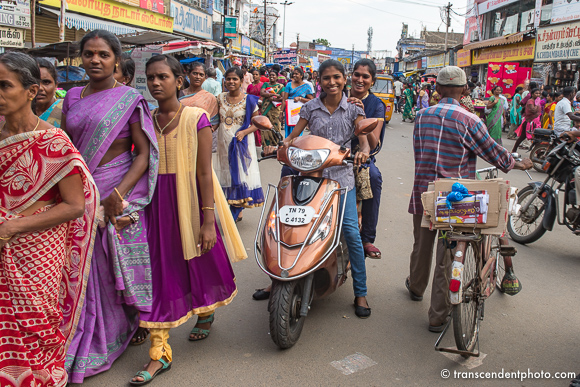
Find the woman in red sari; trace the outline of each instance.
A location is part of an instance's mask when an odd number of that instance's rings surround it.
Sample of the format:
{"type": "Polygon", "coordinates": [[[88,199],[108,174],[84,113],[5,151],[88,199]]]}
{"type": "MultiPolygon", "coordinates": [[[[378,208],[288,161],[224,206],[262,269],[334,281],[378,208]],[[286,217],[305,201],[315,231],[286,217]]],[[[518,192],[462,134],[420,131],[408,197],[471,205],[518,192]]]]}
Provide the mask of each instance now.
{"type": "Polygon", "coordinates": [[[0,57],[0,112],[6,119],[0,134],[0,386],[66,386],[65,357],[69,341],[74,334],[82,306],[96,228],[95,213],[99,198],[95,185],[81,156],[64,133],[34,115],[30,105],[39,90],[40,70],[35,60],[24,53],[10,52],[0,57]]]}

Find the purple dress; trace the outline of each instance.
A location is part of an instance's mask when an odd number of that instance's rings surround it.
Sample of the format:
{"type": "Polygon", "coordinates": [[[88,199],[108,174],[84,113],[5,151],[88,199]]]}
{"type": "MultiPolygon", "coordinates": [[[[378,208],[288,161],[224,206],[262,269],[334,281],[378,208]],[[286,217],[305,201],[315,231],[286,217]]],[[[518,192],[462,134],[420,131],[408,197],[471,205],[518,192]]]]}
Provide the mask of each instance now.
{"type": "MultiPolygon", "coordinates": [[[[156,132],[160,148],[160,159],[158,181],[151,203],[144,209],[148,226],[148,239],[151,256],[151,273],[154,291],[151,312],[142,312],[140,316],[140,326],[150,328],[172,328],[181,325],[194,315],[210,312],[216,308],[230,303],[237,293],[234,273],[218,228],[216,224],[217,243],[210,252],[189,260],[184,259],[180,232],[175,169],[175,147],[178,131],[181,127],[181,121],[176,129],[162,136],[156,132]]],[[[209,121],[204,114],[197,125],[198,131],[210,125],[209,121]]],[[[200,221],[203,225],[203,213],[200,206],[200,221]]]]}

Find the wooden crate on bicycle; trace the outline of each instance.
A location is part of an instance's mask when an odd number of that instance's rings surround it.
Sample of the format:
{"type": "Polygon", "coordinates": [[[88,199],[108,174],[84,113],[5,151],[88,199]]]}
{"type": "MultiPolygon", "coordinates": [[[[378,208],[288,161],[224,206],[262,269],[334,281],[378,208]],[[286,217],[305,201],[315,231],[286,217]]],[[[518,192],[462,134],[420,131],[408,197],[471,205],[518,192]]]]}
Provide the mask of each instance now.
{"type": "MultiPolygon", "coordinates": [[[[502,179],[479,180],[463,179],[453,179],[449,178],[438,180],[429,184],[428,191],[422,194],[422,200],[424,211],[422,226],[430,229],[447,230],[453,229],[459,231],[472,232],[476,229],[483,234],[500,235],[504,233],[507,224],[509,203],[509,194],[510,190],[509,181],[502,179]],[[452,185],[457,182],[465,186],[470,193],[479,194],[482,198],[486,194],[488,199],[487,203],[481,203],[477,200],[465,200],[451,208],[461,209],[472,214],[478,211],[469,210],[469,202],[475,208],[487,207],[485,215],[477,217],[475,221],[469,220],[473,223],[463,223],[456,217],[441,217],[441,208],[442,198],[452,190],[452,185]],[[439,213],[437,213],[437,202],[439,198],[439,213]]],[[[461,212],[452,210],[447,214],[452,215],[461,212]]]]}

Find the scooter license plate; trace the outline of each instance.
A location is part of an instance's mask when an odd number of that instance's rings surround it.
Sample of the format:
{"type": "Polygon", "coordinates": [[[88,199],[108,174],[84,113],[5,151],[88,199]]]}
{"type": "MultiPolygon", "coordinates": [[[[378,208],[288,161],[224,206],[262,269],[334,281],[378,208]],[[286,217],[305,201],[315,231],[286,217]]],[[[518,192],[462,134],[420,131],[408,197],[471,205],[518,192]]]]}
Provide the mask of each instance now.
{"type": "Polygon", "coordinates": [[[287,225],[292,226],[298,226],[308,224],[311,222],[315,215],[315,208],[308,206],[289,206],[287,205],[280,208],[279,213],[280,222],[287,225]]]}

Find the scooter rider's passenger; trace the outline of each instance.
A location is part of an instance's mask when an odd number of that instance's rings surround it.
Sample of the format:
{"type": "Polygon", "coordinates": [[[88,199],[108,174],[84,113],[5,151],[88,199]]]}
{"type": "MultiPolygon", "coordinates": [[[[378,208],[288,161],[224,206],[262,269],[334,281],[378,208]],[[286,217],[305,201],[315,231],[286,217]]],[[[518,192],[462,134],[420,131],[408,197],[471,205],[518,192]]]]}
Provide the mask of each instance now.
{"type": "MultiPolygon", "coordinates": [[[[319,81],[323,91],[320,97],[314,99],[304,105],[300,113],[300,120],[291,133],[284,141],[286,146],[290,146],[294,139],[300,136],[305,127],[309,126],[311,134],[325,138],[345,147],[351,148],[350,139],[354,132],[356,123],[365,118],[365,114],[362,108],[347,101],[347,96],[343,93],[346,83],[346,75],[344,67],[341,63],[335,60],[327,60],[320,65],[319,72],[319,81]]],[[[343,224],[343,231],[349,252],[355,298],[354,303],[356,315],[360,318],[370,317],[371,311],[366,299],[367,292],[366,279],[365,257],[361,238],[358,227],[358,217],[356,204],[355,181],[352,165],[327,168],[323,173],[323,177],[338,181],[341,187],[348,187],[348,192],[340,200],[346,200],[343,224]]],[[[359,166],[368,160],[370,148],[366,135],[360,135],[359,140],[359,149],[354,158],[354,166],[359,166]]],[[[275,147],[267,147],[264,152],[269,153],[274,152],[275,147]]]]}

